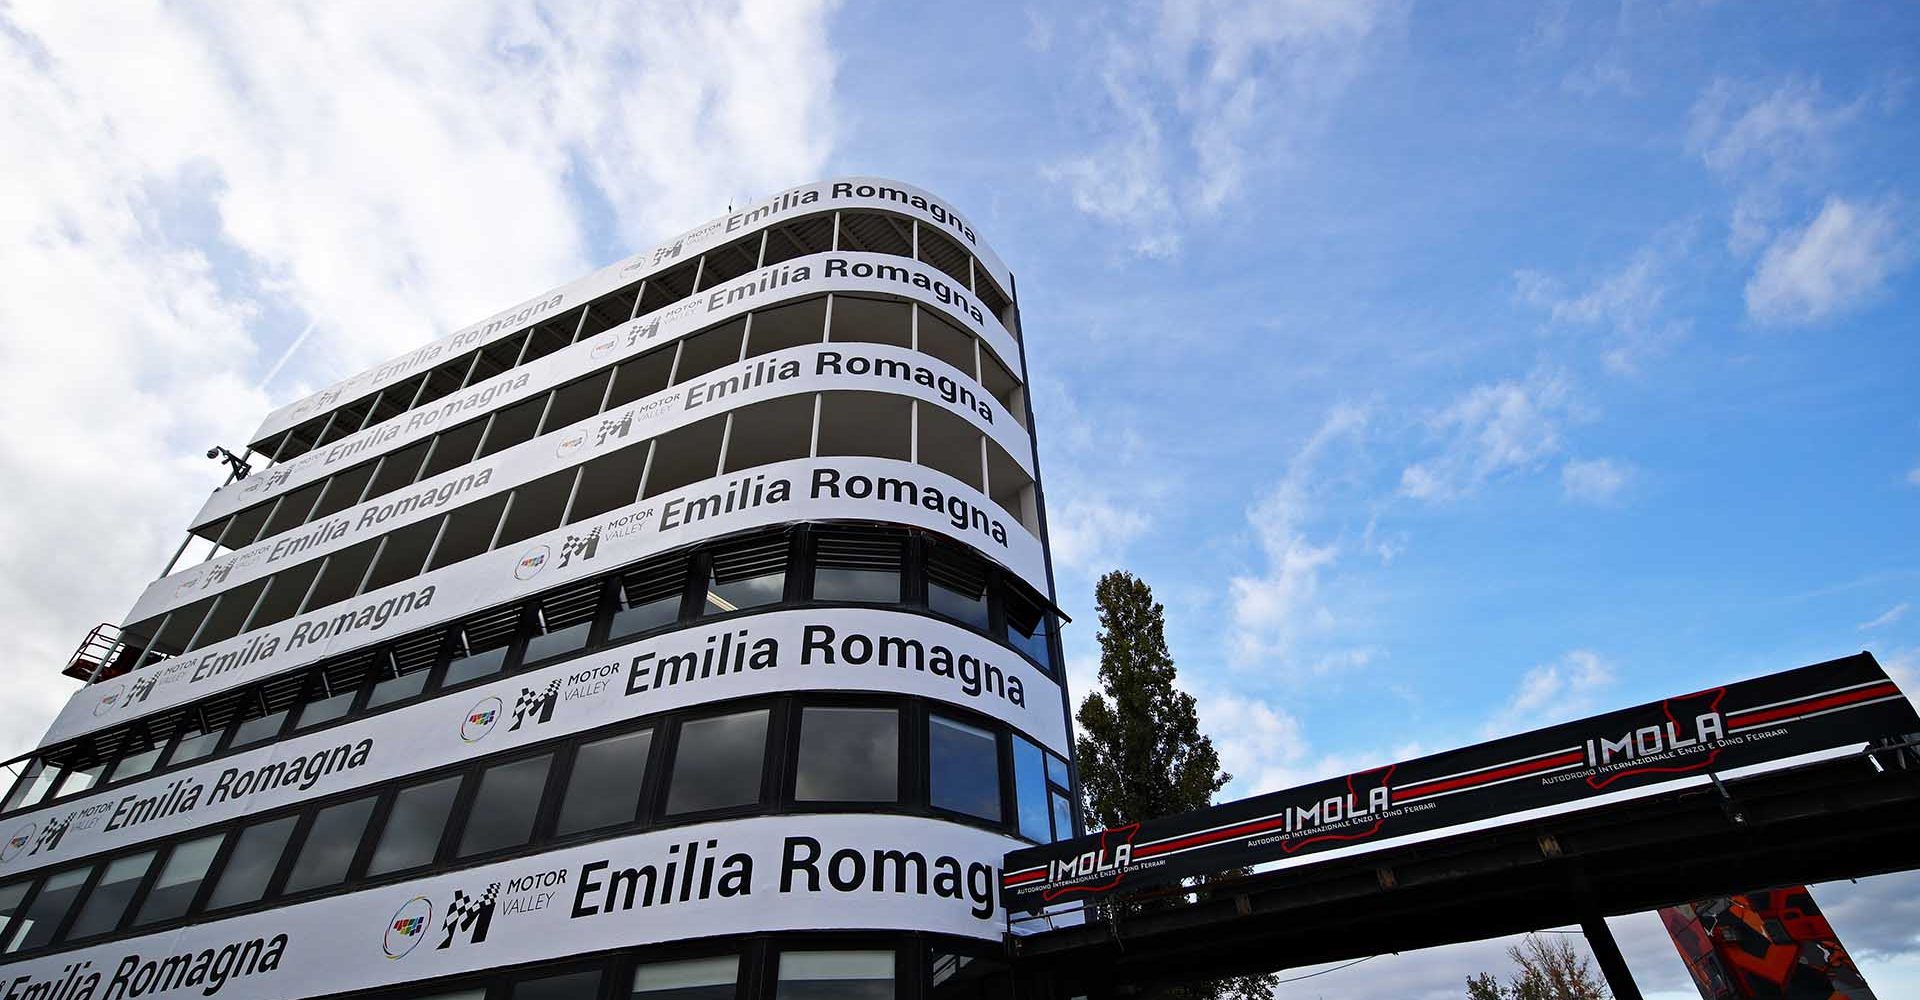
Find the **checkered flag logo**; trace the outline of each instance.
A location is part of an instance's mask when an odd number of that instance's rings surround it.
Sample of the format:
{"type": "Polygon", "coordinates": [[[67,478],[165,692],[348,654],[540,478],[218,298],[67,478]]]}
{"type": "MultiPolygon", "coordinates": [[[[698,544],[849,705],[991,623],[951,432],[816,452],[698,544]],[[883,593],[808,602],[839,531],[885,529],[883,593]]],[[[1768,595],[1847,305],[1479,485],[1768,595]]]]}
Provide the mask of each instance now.
{"type": "Polygon", "coordinates": [[[633,411],[626,411],[619,420],[603,419],[597,429],[595,443],[596,447],[606,442],[610,437],[617,438],[625,438],[632,429],[633,411]]]}
{"type": "Polygon", "coordinates": [[[150,676],[137,680],[129,689],[125,704],[129,706],[144,701],[152,691],[156,682],[156,678],[150,676]]]}
{"type": "Polygon", "coordinates": [[[485,941],[497,900],[500,882],[489,883],[479,900],[469,897],[461,890],[455,889],[441,926],[443,937],[436,950],[443,950],[450,947],[456,933],[469,932],[468,943],[477,944],[485,941]]]}
{"type": "Polygon", "coordinates": [[[569,534],[562,544],[558,566],[565,568],[576,554],[583,561],[590,561],[596,555],[601,536],[602,528],[596,527],[583,537],[569,534]]]}
{"type": "Polygon", "coordinates": [[[509,731],[517,731],[525,720],[531,718],[536,726],[549,721],[556,706],[561,685],[561,679],[554,679],[543,689],[523,688],[517,700],[514,712],[514,722],[509,731]]]}
{"type": "Polygon", "coordinates": [[[35,839],[35,844],[29,854],[36,854],[43,850],[51,852],[55,849],[68,831],[76,813],[69,813],[66,817],[55,820],[48,820],[35,839]]]}

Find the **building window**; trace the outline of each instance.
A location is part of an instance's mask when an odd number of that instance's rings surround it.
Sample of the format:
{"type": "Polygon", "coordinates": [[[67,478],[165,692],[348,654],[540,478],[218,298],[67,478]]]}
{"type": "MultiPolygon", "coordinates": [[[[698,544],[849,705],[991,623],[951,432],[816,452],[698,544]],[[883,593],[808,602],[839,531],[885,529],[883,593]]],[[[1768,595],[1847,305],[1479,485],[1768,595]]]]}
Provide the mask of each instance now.
{"type": "Polygon", "coordinates": [[[437,854],[461,781],[460,777],[454,776],[400,790],[396,795],[367,870],[369,877],[429,864],[437,854]]]}
{"type": "Polygon", "coordinates": [[[287,880],[285,892],[294,893],[337,884],[345,880],[350,865],[364,834],[375,803],[373,795],[327,807],[318,812],[304,840],[287,880]]]}
{"type": "Polygon", "coordinates": [[[24,898],[32,884],[31,880],[23,880],[0,888],[0,931],[3,931],[19,909],[24,898]]]}
{"type": "Polygon", "coordinates": [[[355,687],[347,686],[339,690],[330,684],[325,672],[319,672],[313,679],[307,703],[303,705],[294,727],[296,731],[308,728],[344,717],[351,708],[357,692],[355,687]]]}
{"type": "Polygon", "coordinates": [[[205,757],[213,752],[223,734],[220,728],[202,729],[196,724],[192,724],[182,735],[169,758],[169,767],[173,767],[205,757]]]}
{"type": "Polygon", "coordinates": [[[624,576],[618,589],[619,608],[613,616],[609,632],[609,639],[640,633],[671,624],[678,620],[686,586],[688,572],[686,558],[675,556],[641,568],[624,576]]]}
{"type": "Polygon", "coordinates": [[[122,781],[143,775],[153,770],[165,748],[164,740],[144,745],[144,748],[131,748],[116,762],[106,780],[110,782],[122,781]]]}
{"type": "Polygon", "coordinates": [[[1008,592],[1006,599],[1006,641],[1025,655],[1049,675],[1053,673],[1049,638],[1050,634],[1049,615],[1036,603],[1016,593],[1008,592]]]}
{"type": "Polygon", "coordinates": [[[521,659],[523,664],[585,649],[600,602],[601,585],[595,582],[580,585],[545,598],[539,603],[534,616],[535,633],[529,638],[521,659]]]}
{"type": "Polygon", "coordinates": [[[126,913],[133,896],[152,864],[156,852],[150,850],[107,862],[100,878],[86,899],[68,935],[68,939],[78,939],[109,932],[117,928],[126,913]]]}
{"type": "Polygon", "coordinates": [[[447,668],[443,685],[450,686],[497,673],[503,668],[521,616],[518,608],[508,607],[491,612],[469,622],[460,628],[456,636],[453,657],[447,668]]]}
{"type": "Polygon", "coordinates": [[[630,991],[637,1000],[733,1000],[737,992],[739,957],[734,955],[717,957],[646,963],[636,966],[630,991]]]}
{"type": "Polygon", "coordinates": [[[489,767],[482,773],[478,791],[470,807],[465,810],[465,826],[460,843],[459,856],[466,857],[524,844],[530,840],[544,790],[551,760],[550,753],[489,767]]]}
{"type": "Polygon", "coordinates": [[[556,834],[565,835],[634,821],[637,816],[644,774],[650,750],[652,730],[641,730],[598,740],[582,745],[576,753],[557,822],[556,834]]]}
{"type": "Polygon", "coordinates": [[[824,534],[817,539],[812,598],[819,601],[884,603],[893,604],[902,601],[902,538],[897,535],[834,534],[824,534]]]}
{"type": "Polygon", "coordinates": [[[50,765],[42,758],[35,758],[30,761],[22,775],[15,784],[14,789],[4,807],[8,811],[35,805],[44,799],[62,776],[62,769],[56,765],[50,765]]]}
{"type": "Polygon", "coordinates": [[[892,951],[784,951],[779,958],[779,977],[775,1000],[892,1000],[895,958],[892,951]]]}
{"type": "Polygon", "coordinates": [[[803,710],[796,772],[795,799],[804,802],[890,802],[898,800],[899,712],[895,709],[808,707],[803,710]]]}
{"type": "Polygon", "coordinates": [[[769,711],[764,709],[686,721],[680,726],[665,812],[672,815],[753,804],[760,799],[769,711]]]}
{"type": "Polygon", "coordinates": [[[1045,753],[1040,747],[1021,737],[1012,737],[1014,773],[1018,825],[1021,836],[1040,843],[1052,842],[1051,808],[1045,770],[1045,753]]]}
{"type": "Polygon", "coordinates": [[[225,834],[215,834],[176,844],[169,853],[134,922],[138,926],[171,919],[185,915],[209,870],[225,838],[225,834]]]}
{"type": "Polygon", "coordinates": [[[987,595],[988,576],[985,566],[976,560],[944,548],[935,547],[928,550],[927,565],[928,605],[933,612],[956,620],[982,632],[987,631],[989,623],[987,595]]]}
{"type": "Polygon", "coordinates": [[[234,847],[224,865],[207,904],[209,910],[258,901],[263,897],[295,826],[297,818],[290,816],[248,827],[240,832],[234,847]]]}
{"type": "Polygon", "coordinates": [[[783,599],[789,547],[785,538],[778,537],[744,545],[735,545],[712,553],[702,615],[725,613],[778,602],[783,599]]]}
{"type": "Polygon", "coordinates": [[[12,938],[5,950],[9,953],[41,947],[52,942],[53,936],[78,899],[93,868],[88,865],[57,873],[46,878],[35,897],[15,923],[12,938]]]}
{"type": "Polygon", "coordinates": [[[997,737],[992,732],[939,716],[930,716],[929,777],[930,802],[933,806],[997,822],[1002,818],[997,737]]]}
{"type": "Polygon", "coordinates": [[[601,973],[598,969],[584,971],[524,980],[513,984],[511,1000],[597,1000],[601,973]]]}
{"type": "Polygon", "coordinates": [[[237,749],[267,740],[278,734],[288,714],[288,710],[284,708],[257,716],[240,723],[236,728],[228,749],[237,749]]]}

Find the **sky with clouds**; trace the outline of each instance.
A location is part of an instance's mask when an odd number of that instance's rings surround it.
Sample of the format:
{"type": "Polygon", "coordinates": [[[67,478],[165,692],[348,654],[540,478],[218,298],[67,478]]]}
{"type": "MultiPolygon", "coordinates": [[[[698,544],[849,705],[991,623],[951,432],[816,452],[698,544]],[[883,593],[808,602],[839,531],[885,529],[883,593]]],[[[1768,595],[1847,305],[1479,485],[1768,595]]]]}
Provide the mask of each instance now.
{"type": "MultiPolygon", "coordinates": [[[[1701,2],[1416,4],[1342,0],[911,5],[797,0],[632,4],[423,3],[199,5],[0,2],[0,420],[0,615],[12,694],[0,707],[0,750],[27,747],[71,689],[55,672],[89,626],[121,615],[164,562],[219,471],[202,453],[215,441],[237,447],[266,410],[780,187],[841,172],[892,175],[939,192],[968,214],[1018,275],[1074,685],[1083,692],[1095,673],[1091,581],[1109,567],[1142,573],[1166,605],[1174,654],[1242,795],[1863,649],[1920,685],[1920,408],[1915,405],[1920,129],[1915,129],[1920,15],[1898,2],[1752,7],[1701,2]]],[[[1884,995],[1920,991],[1920,877],[1891,876],[1816,890],[1884,995]]],[[[1454,997],[1462,976],[1502,962],[1495,942],[1395,958],[1283,987],[1283,997],[1454,997]]],[[[1615,921],[1647,988],[1690,996],[1658,926],[1642,916],[1615,921]]]]}

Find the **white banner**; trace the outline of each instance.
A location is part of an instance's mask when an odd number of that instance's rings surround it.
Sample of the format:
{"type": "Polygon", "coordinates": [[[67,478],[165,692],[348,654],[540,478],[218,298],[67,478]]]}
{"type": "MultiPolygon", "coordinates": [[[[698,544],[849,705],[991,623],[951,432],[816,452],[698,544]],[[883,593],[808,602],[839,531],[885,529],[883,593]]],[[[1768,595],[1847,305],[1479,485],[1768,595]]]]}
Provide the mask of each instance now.
{"type": "Polygon", "coordinates": [[[459,355],[519,331],[531,323],[557,315],[655,273],[664,271],[709,249],[789,220],[828,211],[875,209],[914,217],[940,230],[970,251],[1009,296],[1012,288],[1010,275],[996,254],[978,238],[973,226],[935,197],[915,187],[883,179],[856,177],[815,183],[794,188],[698,227],[654,248],[632,256],[358,374],[272,412],[249,440],[256,441],[291,427],[316,414],[353,401],[459,355]]]}
{"type": "Polygon", "coordinates": [[[116,681],[84,687],[71,698],[40,743],[44,746],[209,696],[225,690],[555,586],[615,569],[632,561],[738,531],[797,521],[846,519],[907,524],[949,534],[1005,566],[1041,594],[1049,594],[1040,540],[987,497],[943,473],[907,462],[867,457],[821,457],[776,463],[708,480],[540,535],[148,667],[116,681]]]}
{"type": "Polygon", "coordinates": [[[1021,371],[1018,348],[1010,334],[941,272],[931,266],[883,254],[831,253],[798,258],[748,275],[517,368],[500,373],[469,388],[214,491],[189,526],[196,528],[331,474],[391,452],[485,414],[528,399],[619,362],[760,308],[832,291],[886,293],[913,299],[963,324],[1017,373],[1021,371]]]}
{"type": "Polygon", "coordinates": [[[899,347],[860,343],[833,343],[793,348],[730,365],[614,411],[597,415],[442,474],[151,582],[122,623],[146,622],[157,615],[499,493],[712,416],[770,399],[819,391],[860,390],[901,394],[946,408],[998,442],[1031,475],[1031,440],[999,402],[964,374],[927,355],[899,347]]]}
{"type": "Polygon", "coordinates": [[[961,706],[1000,719],[1063,756],[1068,754],[1061,689],[1018,653],[955,625],[921,615],[878,609],[792,610],[696,626],[591,653],[424,702],[21,815],[8,821],[0,849],[0,878],[336,793],[619,722],[729,699],[792,691],[868,691],[919,696],[961,706]]]}
{"type": "Polygon", "coordinates": [[[901,930],[998,940],[1006,926],[995,899],[1001,858],[1021,841],[934,818],[871,815],[790,815],[701,824],[591,843],[565,849],[13,963],[2,974],[7,998],[43,1000],[138,1000],[163,997],[289,1000],[392,985],[611,949],[729,934],[791,930],[901,930]]]}

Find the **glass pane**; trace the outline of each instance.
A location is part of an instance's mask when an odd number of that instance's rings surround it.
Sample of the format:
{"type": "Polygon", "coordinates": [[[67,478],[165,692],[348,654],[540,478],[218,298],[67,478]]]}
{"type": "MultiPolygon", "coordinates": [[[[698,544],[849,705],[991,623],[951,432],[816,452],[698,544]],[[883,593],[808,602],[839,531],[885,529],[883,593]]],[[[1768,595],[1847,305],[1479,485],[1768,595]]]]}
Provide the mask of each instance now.
{"type": "Polygon", "coordinates": [[[107,767],[107,762],[102,762],[76,769],[69,772],[66,780],[59,786],[58,795],[62,797],[70,796],[90,789],[97,783],[107,767]]]}
{"type": "Polygon", "coordinates": [[[1053,840],[1069,839],[1074,835],[1071,804],[1065,796],[1055,792],[1050,795],[1053,818],[1053,840]]]}
{"type": "Polygon", "coordinates": [[[177,744],[169,760],[170,766],[175,766],[207,756],[215,749],[222,734],[221,730],[194,733],[183,736],[177,744]]]}
{"type": "Polygon", "coordinates": [[[592,970],[523,981],[515,984],[512,993],[513,1000],[593,1000],[597,995],[601,973],[597,970],[592,970]]]}
{"type": "Polygon", "coordinates": [[[872,602],[894,603],[899,601],[901,593],[900,574],[896,571],[855,569],[821,566],[816,569],[813,599],[821,601],[872,602]]]}
{"type": "Polygon", "coordinates": [[[781,955],[776,1000],[890,1000],[893,996],[894,954],[890,951],[846,951],[842,952],[786,952],[781,955]]]}
{"type": "Polygon", "coordinates": [[[100,879],[88,896],[68,935],[70,940],[113,931],[125,915],[133,895],[146,875],[154,859],[154,851],[148,851],[108,862],[100,879]]]}
{"type": "Polygon", "coordinates": [[[681,725],[666,810],[671,815],[754,803],[759,801],[769,712],[765,709],[690,721],[681,725]]]}
{"type": "Polygon", "coordinates": [[[642,964],[635,969],[631,993],[637,996],[644,995],[647,1000],[731,1000],[735,996],[738,977],[738,956],[728,956],[642,964]]]}
{"type": "Polygon", "coordinates": [[[187,912],[224,839],[224,834],[216,834],[182,843],[174,847],[168,856],[134,923],[140,925],[182,916],[187,912]]]}
{"type": "Polygon", "coordinates": [[[438,849],[461,779],[455,776],[402,790],[397,795],[369,865],[367,875],[377,875],[425,864],[432,861],[438,849]]]}
{"type": "Polygon", "coordinates": [[[50,766],[38,759],[31,761],[23,775],[17,783],[4,808],[9,810],[37,804],[44,798],[63,773],[57,766],[50,766]]]}
{"type": "Polygon", "coordinates": [[[563,835],[632,821],[636,817],[643,778],[651,743],[651,729],[602,739],[582,746],[576,756],[563,801],[556,832],[563,835]]]}
{"type": "Polygon", "coordinates": [[[235,749],[263,741],[277,735],[288,714],[286,709],[247,720],[238,726],[228,749],[235,749]]]}
{"type": "Polygon", "coordinates": [[[899,715],[894,709],[808,707],[803,710],[795,795],[799,801],[836,801],[891,802],[898,798],[898,761],[899,715]]]}
{"type": "Polygon", "coordinates": [[[675,594],[625,608],[615,613],[609,632],[610,639],[671,624],[677,620],[682,599],[681,595],[675,594]]]}
{"type": "Polygon", "coordinates": [[[1048,753],[1046,757],[1048,780],[1061,788],[1069,788],[1071,784],[1067,762],[1056,754],[1048,753]]]}
{"type": "Polygon", "coordinates": [[[375,802],[374,796],[327,807],[318,813],[304,841],[287,881],[285,891],[290,893],[337,884],[346,878],[349,867],[362,839],[375,802]]]}
{"type": "Polygon", "coordinates": [[[443,685],[450,686],[500,671],[504,665],[509,647],[503,645],[468,656],[458,658],[449,663],[443,685]]]}
{"type": "Polygon", "coordinates": [[[1044,753],[1039,747],[1018,735],[1012,738],[1015,784],[1019,830],[1022,836],[1043,843],[1051,842],[1050,808],[1045,777],[1044,753]]]}
{"type": "Polygon", "coordinates": [[[1032,603],[1015,595],[1008,595],[1006,612],[1007,620],[1006,641],[1051,674],[1051,661],[1048,640],[1048,616],[1032,603]]]}
{"type": "Polygon", "coordinates": [[[0,888],[0,930],[3,930],[14,915],[32,884],[32,879],[27,879],[0,888]]]}
{"type": "Polygon", "coordinates": [[[143,775],[152,770],[164,749],[164,746],[156,746],[129,755],[120,759],[109,776],[108,781],[119,781],[143,775]]]}
{"type": "Polygon", "coordinates": [[[429,672],[423,669],[406,674],[388,678],[378,682],[371,693],[367,708],[371,709],[409,698],[420,693],[424,688],[429,672]]]}
{"type": "Polygon", "coordinates": [[[931,803],[935,806],[995,821],[1001,819],[997,743],[994,733],[934,715],[930,720],[929,746],[931,803]]]}
{"type": "Polygon", "coordinates": [[[592,624],[590,620],[530,637],[522,657],[524,664],[560,654],[585,648],[592,624]]]}
{"type": "Polygon", "coordinates": [[[328,697],[320,697],[307,703],[303,708],[295,726],[296,730],[304,729],[346,716],[357,692],[351,688],[328,697]]]}
{"type": "Polygon", "coordinates": [[[46,879],[39,892],[17,922],[5,951],[12,952],[36,948],[49,944],[55,931],[75,903],[92,869],[90,865],[54,874],[46,879]]]}
{"type": "Polygon", "coordinates": [[[458,854],[463,857],[527,843],[530,838],[546,781],[551,755],[541,756],[494,766],[483,772],[478,793],[467,814],[458,854]]]}
{"type": "Polygon", "coordinates": [[[243,830],[223,868],[207,906],[212,909],[256,901],[262,898],[294,828],[297,817],[290,816],[249,827],[243,830]]]}

